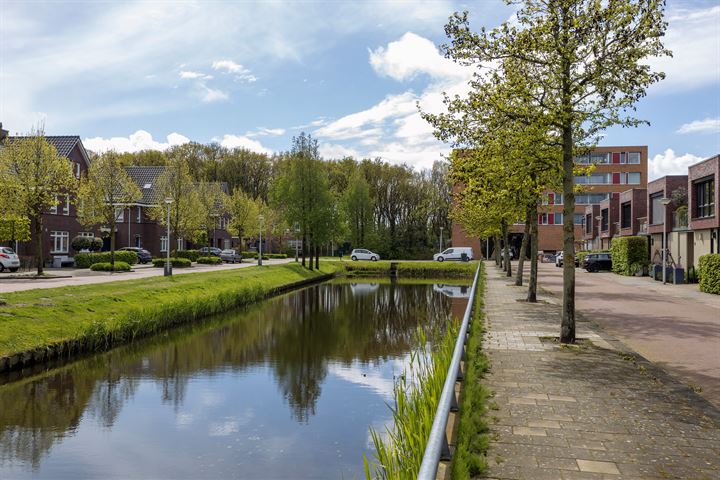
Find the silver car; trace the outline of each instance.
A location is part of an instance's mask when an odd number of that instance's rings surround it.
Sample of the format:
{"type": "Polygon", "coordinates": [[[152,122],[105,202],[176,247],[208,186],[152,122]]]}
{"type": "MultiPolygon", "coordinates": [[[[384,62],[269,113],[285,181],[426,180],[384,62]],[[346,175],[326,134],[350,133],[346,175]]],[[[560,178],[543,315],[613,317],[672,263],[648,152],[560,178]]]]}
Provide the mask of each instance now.
{"type": "Polygon", "coordinates": [[[242,262],[242,255],[237,253],[234,249],[225,249],[220,252],[220,257],[222,261],[230,263],[242,262]]]}
{"type": "Polygon", "coordinates": [[[380,258],[379,254],[373,252],[366,249],[354,249],[351,253],[351,260],[353,261],[362,260],[378,261],[380,258]]]}
{"type": "Polygon", "coordinates": [[[7,269],[11,272],[17,272],[20,266],[20,261],[18,256],[11,248],[7,247],[0,247],[0,273],[7,269]]]}

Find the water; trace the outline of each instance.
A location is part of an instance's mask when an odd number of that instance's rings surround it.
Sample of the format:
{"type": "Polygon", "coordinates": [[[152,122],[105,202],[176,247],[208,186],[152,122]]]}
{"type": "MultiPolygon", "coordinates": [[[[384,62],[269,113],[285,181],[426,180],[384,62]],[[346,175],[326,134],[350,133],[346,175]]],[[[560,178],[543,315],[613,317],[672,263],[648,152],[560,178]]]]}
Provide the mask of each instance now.
{"type": "Polygon", "coordinates": [[[368,426],[381,429],[392,419],[387,404],[392,402],[393,377],[401,372],[414,345],[416,326],[443,328],[451,317],[463,314],[466,301],[458,287],[336,281],[299,290],[198,324],[19,379],[0,379],[0,478],[255,478],[363,478],[363,454],[373,455],[368,426]]]}

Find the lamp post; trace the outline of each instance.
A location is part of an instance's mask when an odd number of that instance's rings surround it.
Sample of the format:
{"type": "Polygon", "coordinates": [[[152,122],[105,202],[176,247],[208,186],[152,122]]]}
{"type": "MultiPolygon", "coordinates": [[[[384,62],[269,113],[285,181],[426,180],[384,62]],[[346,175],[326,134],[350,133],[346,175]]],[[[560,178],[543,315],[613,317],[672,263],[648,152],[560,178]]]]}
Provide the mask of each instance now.
{"type": "Polygon", "coordinates": [[[262,233],[264,217],[263,215],[259,215],[258,217],[260,225],[259,232],[258,254],[258,266],[262,266],[262,233]]]}
{"type": "Polygon", "coordinates": [[[666,274],[667,252],[667,231],[666,227],[667,223],[667,206],[672,200],[668,198],[664,197],[660,199],[660,202],[663,206],[663,240],[662,263],[662,270],[663,284],[666,284],[666,274]]]}
{"type": "Polygon", "coordinates": [[[163,200],[167,206],[167,233],[166,256],[166,262],[165,267],[164,276],[172,276],[172,267],[170,257],[170,206],[173,202],[172,198],[167,197],[163,200]]]}
{"type": "Polygon", "coordinates": [[[440,228],[440,232],[439,251],[442,252],[443,250],[443,245],[442,247],[443,241],[443,228],[445,228],[441,226],[440,228]]]}
{"type": "Polygon", "coordinates": [[[601,236],[600,238],[601,230],[601,223],[602,217],[603,216],[599,215],[594,218],[598,221],[598,227],[597,234],[598,244],[597,249],[600,250],[602,245],[601,242],[601,236]]]}
{"type": "Polygon", "coordinates": [[[584,214],[581,223],[583,235],[583,249],[587,251],[587,242],[585,238],[586,234],[587,234],[586,225],[586,218],[584,214]]]}

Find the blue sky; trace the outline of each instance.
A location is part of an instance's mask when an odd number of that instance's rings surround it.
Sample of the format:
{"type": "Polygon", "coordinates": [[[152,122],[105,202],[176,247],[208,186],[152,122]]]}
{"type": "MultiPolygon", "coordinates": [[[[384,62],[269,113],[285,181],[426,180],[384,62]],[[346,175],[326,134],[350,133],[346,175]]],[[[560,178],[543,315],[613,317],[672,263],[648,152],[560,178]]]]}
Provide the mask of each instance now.
{"type": "MultiPolygon", "coordinates": [[[[241,146],[267,152],[287,150],[292,136],[303,130],[319,138],[325,157],[368,156],[424,168],[449,150],[432,137],[430,128],[419,118],[415,105],[419,101],[427,110],[441,109],[441,91],[462,92],[470,72],[441,57],[436,46],[445,41],[443,26],[452,11],[469,9],[474,26],[494,27],[513,13],[502,1],[488,0],[466,3],[451,1],[287,1],[247,2],[233,1],[73,2],[0,0],[0,122],[12,132],[24,133],[43,120],[48,134],[80,134],[88,148],[130,150],[165,147],[190,140],[201,142],[217,141],[228,146],[241,146]]],[[[651,127],[607,130],[603,145],[649,145],[651,177],[684,172],[687,165],[720,152],[720,5],[717,0],[668,1],[669,28],[666,43],[675,56],[656,63],[669,77],[638,104],[638,114],[652,123],[651,127]]]]}

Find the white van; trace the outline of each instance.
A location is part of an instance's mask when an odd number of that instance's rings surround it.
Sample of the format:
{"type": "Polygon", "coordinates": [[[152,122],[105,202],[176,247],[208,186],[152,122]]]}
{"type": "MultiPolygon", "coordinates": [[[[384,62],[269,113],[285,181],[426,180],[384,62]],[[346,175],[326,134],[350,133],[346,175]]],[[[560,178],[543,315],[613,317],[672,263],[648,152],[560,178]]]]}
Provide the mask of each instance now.
{"type": "Polygon", "coordinates": [[[442,252],[437,254],[432,255],[434,261],[442,262],[446,260],[468,261],[473,260],[473,249],[470,247],[452,247],[454,248],[449,248],[442,252]]]}

